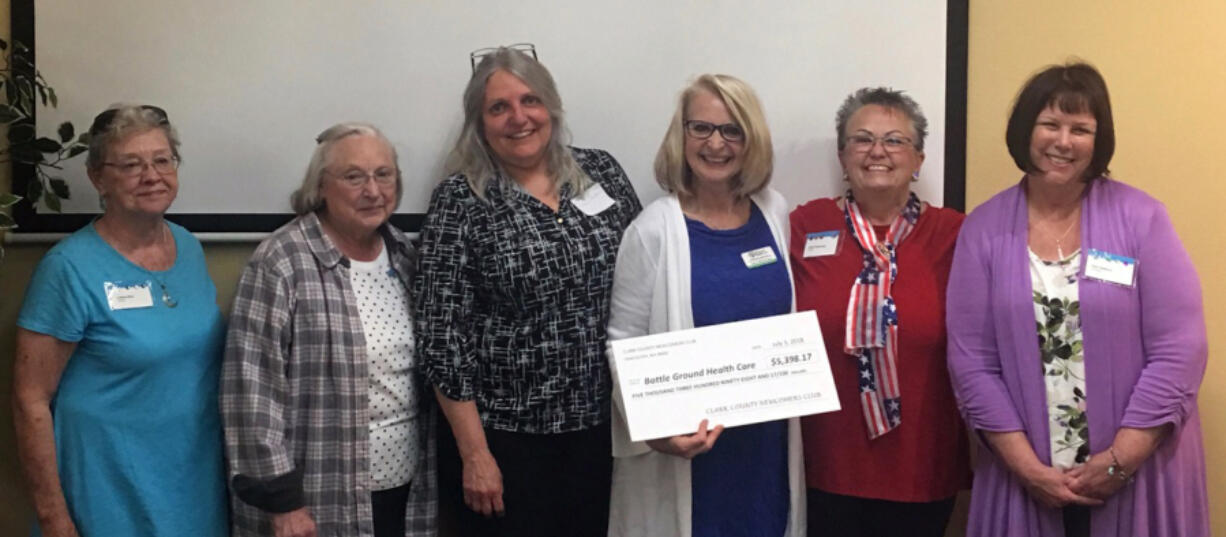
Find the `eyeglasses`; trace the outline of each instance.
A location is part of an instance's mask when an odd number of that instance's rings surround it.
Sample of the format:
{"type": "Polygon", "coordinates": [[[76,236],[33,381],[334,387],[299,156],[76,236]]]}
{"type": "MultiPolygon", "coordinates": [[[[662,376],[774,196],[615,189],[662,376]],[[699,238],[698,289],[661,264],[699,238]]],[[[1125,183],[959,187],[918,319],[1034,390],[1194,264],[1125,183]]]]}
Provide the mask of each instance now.
{"type": "Polygon", "coordinates": [[[137,159],[121,162],[103,162],[101,166],[108,166],[116,168],[119,174],[125,177],[130,178],[138,177],[143,175],[147,169],[151,168],[160,175],[170,175],[176,173],[180,163],[178,157],[164,157],[156,157],[149,161],[137,159]]]}
{"type": "Polygon", "coordinates": [[[889,153],[897,153],[913,146],[913,142],[908,138],[896,135],[887,135],[880,138],[865,134],[856,134],[847,137],[845,147],[854,153],[868,153],[879,140],[884,150],[889,153]]]}
{"type": "MultiPolygon", "coordinates": [[[[99,113],[95,118],[89,130],[90,136],[96,136],[109,129],[114,121],[119,111],[125,108],[112,108],[99,113]]],[[[153,112],[158,120],[158,125],[169,125],[168,116],[164,109],[151,105],[141,105],[137,107],[141,110],[153,112]]]]}
{"type": "Polygon", "coordinates": [[[389,186],[395,184],[398,177],[399,173],[395,168],[380,168],[371,173],[358,169],[352,169],[347,171],[342,174],[333,174],[347,186],[353,188],[360,188],[365,186],[368,182],[372,180],[379,186],[389,186]]]}
{"type": "Polygon", "coordinates": [[[739,142],[745,140],[745,132],[742,127],[734,123],[728,123],[717,125],[705,121],[695,120],[686,120],[683,124],[688,135],[696,139],[709,139],[717,130],[724,140],[730,142],[739,142]]]}
{"type": "Polygon", "coordinates": [[[531,55],[533,59],[539,61],[534,44],[530,43],[516,43],[502,47],[490,47],[478,49],[470,53],[470,61],[474,74],[478,65],[484,57],[496,53],[503,48],[531,55]]]}

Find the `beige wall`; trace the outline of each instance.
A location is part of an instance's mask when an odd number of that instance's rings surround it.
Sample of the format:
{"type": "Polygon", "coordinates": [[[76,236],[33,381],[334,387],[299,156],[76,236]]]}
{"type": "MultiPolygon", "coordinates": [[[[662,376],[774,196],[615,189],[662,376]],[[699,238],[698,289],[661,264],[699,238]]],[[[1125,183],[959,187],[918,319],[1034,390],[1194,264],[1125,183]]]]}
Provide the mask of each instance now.
{"type": "MultiPolygon", "coordinates": [[[[1118,146],[1112,168],[1117,178],[1142,188],[1167,203],[1179,232],[1198,267],[1204,287],[1211,353],[1226,348],[1226,281],[1221,277],[1226,261],[1219,225],[1211,221],[1212,204],[1226,202],[1226,182],[1211,163],[1224,151],[1226,136],[1219,129],[1226,117],[1226,68],[1226,3],[1221,0],[1186,0],[1168,5],[1128,1],[1098,1],[1030,0],[1026,2],[971,1],[970,46],[967,206],[972,208],[1019,178],[1003,144],[1004,125],[1012,97],[1026,77],[1039,67],[1075,55],[1097,64],[1110,84],[1116,115],[1118,146]]],[[[0,427],[0,535],[23,535],[29,515],[29,504],[22,492],[15,459],[11,413],[7,404],[11,390],[11,361],[15,318],[30,272],[48,246],[9,246],[9,255],[0,272],[0,427]]],[[[1226,498],[1226,467],[1215,460],[1226,446],[1226,369],[1211,362],[1200,397],[1208,456],[1211,500],[1219,503],[1226,498]]],[[[207,245],[206,252],[223,308],[227,309],[241,265],[254,245],[207,245]]],[[[1226,513],[1214,511],[1214,533],[1226,535],[1226,513]]],[[[8,34],[8,2],[0,2],[0,33],[8,34]]],[[[7,171],[2,171],[0,189],[7,188],[7,171]]],[[[61,94],[74,89],[57,88],[61,94]]]]}

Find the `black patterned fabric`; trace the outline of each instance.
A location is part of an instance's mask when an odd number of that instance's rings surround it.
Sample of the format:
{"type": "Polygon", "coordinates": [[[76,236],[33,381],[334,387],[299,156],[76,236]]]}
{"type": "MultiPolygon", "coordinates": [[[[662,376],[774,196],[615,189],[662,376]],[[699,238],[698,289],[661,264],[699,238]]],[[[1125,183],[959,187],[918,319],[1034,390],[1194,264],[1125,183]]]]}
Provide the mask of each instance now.
{"type": "Polygon", "coordinates": [[[609,421],[611,382],[605,355],[606,330],[614,265],[623,230],[642,208],[623,169],[606,151],[571,148],[580,167],[617,203],[591,217],[570,201],[575,196],[568,187],[561,188],[559,210],[555,212],[502,176],[488,181],[484,201],[475,195],[463,176],[448,177],[435,189],[422,230],[420,263],[415,285],[417,350],[428,381],[449,398],[476,401],[484,427],[513,432],[554,433],[585,429],[609,421]]]}

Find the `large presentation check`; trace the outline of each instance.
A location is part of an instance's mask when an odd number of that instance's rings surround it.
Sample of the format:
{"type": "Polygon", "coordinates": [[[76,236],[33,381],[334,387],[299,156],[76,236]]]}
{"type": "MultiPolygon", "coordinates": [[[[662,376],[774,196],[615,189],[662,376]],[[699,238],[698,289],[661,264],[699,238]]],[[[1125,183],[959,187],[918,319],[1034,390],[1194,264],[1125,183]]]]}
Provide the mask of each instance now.
{"type": "Polygon", "coordinates": [[[813,311],[796,313],[613,341],[610,345],[613,369],[620,392],[631,439],[637,441],[696,432],[700,420],[708,419],[710,426],[722,425],[730,427],[836,410],[840,407],[816,315],[813,311]]]}

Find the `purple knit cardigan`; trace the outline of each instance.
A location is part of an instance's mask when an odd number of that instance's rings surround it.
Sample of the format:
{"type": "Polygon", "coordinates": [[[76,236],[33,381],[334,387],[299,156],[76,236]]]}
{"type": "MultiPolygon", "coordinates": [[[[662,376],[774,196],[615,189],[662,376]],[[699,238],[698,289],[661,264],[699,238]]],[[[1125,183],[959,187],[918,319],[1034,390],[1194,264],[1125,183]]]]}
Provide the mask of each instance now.
{"type": "MultiPolygon", "coordinates": [[[[1079,281],[1087,387],[1087,411],[1092,453],[1106,450],[1120,426],[1142,428],[1171,424],[1174,430],[1136,473],[1134,482],[1121,489],[1101,507],[1092,508],[1092,536],[1202,537],[1210,534],[1203,447],[1196,398],[1205,370],[1208,352],[1200,286],[1194,266],[1176,234],[1163,205],[1140,190],[1107,178],[1092,180],[1082,201],[1081,251],[1091,248],[1138,259],[1135,287],[1127,288],[1082,277],[1079,281]]],[[[1050,464],[1049,429],[1028,262],[1026,193],[1021,183],[993,197],[968,215],[958,240],[947,293],[948,364],[959,406],[972,431],[1024,431],[1041,462],[1050,464]]],[[[968,537],[1030,537],[1063,535],[1061,512],[1036,503],[1000,460],[981,442],[976,461],[968,537]]]]}

